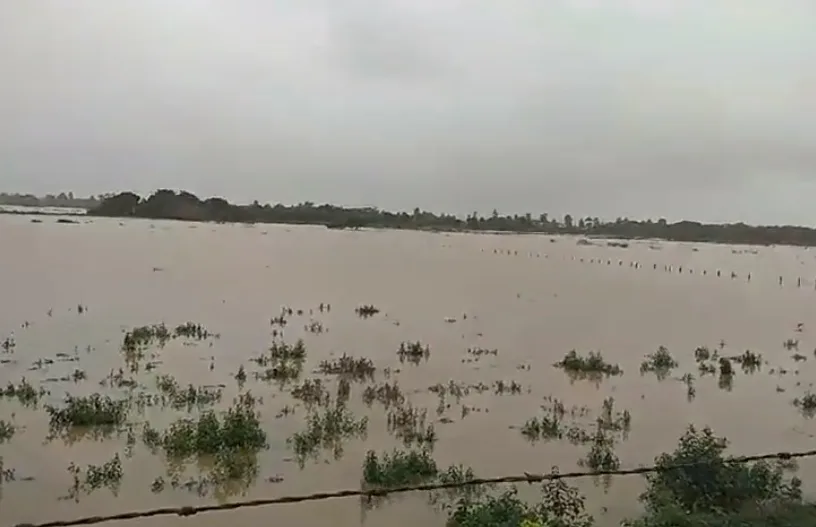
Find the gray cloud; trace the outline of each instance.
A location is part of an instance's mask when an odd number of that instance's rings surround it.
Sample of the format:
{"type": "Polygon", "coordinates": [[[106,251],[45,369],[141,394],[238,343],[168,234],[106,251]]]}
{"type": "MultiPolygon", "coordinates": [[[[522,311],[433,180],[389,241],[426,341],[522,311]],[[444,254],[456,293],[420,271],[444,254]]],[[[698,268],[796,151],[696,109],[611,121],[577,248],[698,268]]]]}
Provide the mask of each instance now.
{"type": "Polygon", "coordinates": [[[245,201],[325,201],[409,209],[417,206],[463,213],[473,210],[592,215],[815,223],[816,214],[802,196],[816,187],[816,54],[816,5],[807,0],[645,0],[591,1],[384,0],[194,1],[125,0],[60,3],[40,1],[0,3],[0,67],[5,79],[0,92],[0,186],[5,190],[45,192],[71,188],[76,193],[173,187],[245,201]]]}

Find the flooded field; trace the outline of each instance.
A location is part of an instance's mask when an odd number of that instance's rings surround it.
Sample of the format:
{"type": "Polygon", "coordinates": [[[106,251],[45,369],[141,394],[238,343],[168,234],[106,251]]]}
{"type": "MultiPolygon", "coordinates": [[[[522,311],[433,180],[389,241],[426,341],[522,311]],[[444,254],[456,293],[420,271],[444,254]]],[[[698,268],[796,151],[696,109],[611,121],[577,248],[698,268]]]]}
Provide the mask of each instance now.
{"type": "MultiPolygon", "coordinates": [[[[816,400],[807,398],[816,374],[816,253],[805,249],[737,247],[645,241],[621,243],[565,237],[328,230],[321,227],[254,226],[81,219],[77,225],[0,216],[0,342],[0,470],[0,523],[35,522],[137,509],[360,488],[367,450],[379,455],[408,446],[430,450],[439,472],[459,464],[481,477],[575,469],[587,464],[598,417],[622,469],[652,463],[655,456],[673,449],[687,424],[708,425],[731,441],[731,453],[748,454],[812,448],[816,427],[807,410],[816,400]],[[227,444],[255,445],[258,456],[223,456],[227,444]],[[591,352],[600,352],[606,364],[581,362],[591,352]],[[732,358],[733,374],[724,374],[720,357],[732,358]]],[[[278,525],[444,525],[446,497],[416,493],[368,505],[354,498],[200,515],[193,519],[166,517],[134,521],[130,525],[255,525],[273,520],[278,525]]],[[[638,476],[576,482],[600,526],[638,513],[643,480],[638,476]]],[[[798,472],[809,495],[816,491],[816,463],[803,459],[798,472]]],[[[393,477],[369,462],[368,484],[393,477]]],[[[522,496],[537,497],[536,486],[522,486],[522,496]]],[[[412,459],[413,465],[432,469],[428,459],[412,459]]]]}

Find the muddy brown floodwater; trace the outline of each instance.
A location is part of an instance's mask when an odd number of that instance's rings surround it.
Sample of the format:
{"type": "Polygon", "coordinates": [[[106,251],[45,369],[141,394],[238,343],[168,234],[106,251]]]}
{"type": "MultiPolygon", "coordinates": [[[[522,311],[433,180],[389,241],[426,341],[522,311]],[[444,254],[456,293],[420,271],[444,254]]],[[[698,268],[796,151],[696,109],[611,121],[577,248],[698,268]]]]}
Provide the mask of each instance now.
{"type": "MultiPolygon", "coordinates": [[[[427,407],[438,436],[433,456],[441,466],[462,462],[481,476],[574,469],[588,448],[563,441],[528,443],[517,428],[541,412],[546,396],[596,411],[607,396],[632,414],[631,434],[615,448],[623,468],[651,463],[655,456],[672,449],[687,424],[709,425],[732,441],[731,452],[743,454],[812,448],[816,427],[790,401],[807,392],[814,378],[816,314],[816,253],[804,249],[736,247],[644,241],[620,248],[598,240],[587,246],[570,237],[329,230],[321,227],[216,225],[158,221],[80,220],[80,224],[59,224],[47,216],[38,224],[23,216],[0,217],[0,337],[14,336],[14,351],[0,354],[0,387],[24,378],[51,391],[35,410],[10,399],[0,399],[0,417],[20,428],[0,449],[6,467],[16,470],[16,480],[2,485],[0,524],[6,525],[136,509],[217,501],[182,489],[152,493],[151,483],[169,470],[163,456],[150,454],[139,439],[132,454],[126,455],[126,439],[47,441],[49,419],[41,404],[61,404],[65,393],[124,395],[128,389],[101,388],[98,382],[123,365],[120,346],[125,329],[164,321],[170,326],[194,320],[222,337],[194,344],[173,341],[158,353],[158,368],[134,376],[146,390],[155,390],[155,375],[171,374],[183,385],[225,385],[223,408],[239,393],[234,374],[243,365],[250,376],[243,389],[263,398],[261,413],[270,448],[262,452],[258,482],[242,492],[245,499],[359,487],[365,450],[390,450],[401,443],[388,433],[383,406],[362,404],[362,385],[352,382],[350,408],[369,419],[367,438],[349,440],[339,461],[326,452],[299,468],[285,439],[305,427],[306,409],[289,397],[290,388],[254,379],[252,358],[270,347],[271,319],[286,305],[297,311],[284,331],[287,342],[302,337],[309,352],[303,378],[323,377],[333,390],[334,379],[312,373],[319,360],[344,353],[372,358],[381,381],[386,367],[415,407],[427,407]],[[767,362],[757,374],[737,372],[731,391],[719,388],[716,377],[699,377],[693,351],[699,346],[718,347],[723,340],[726,354],[754,350],[767,362]],[[67,466],[103,463],[119,452],[124,474],[117,497],[104,488],[75,500],[61,500],[73,481],[67,466]],[[574,381],[552,365],[573,348],[580,353],[599,350],[625,373],[598,383],[574,381]],[[520,395],[473,392],[437,414],[437,397],[427,387],[451,381],[468,384],[516,381],[523,387],[520,395]],[[681,365],[664,382],[638,372],[643,356],[665,345],[681,365]],[[417,366],[399,363],[396,351],[403,340],[428,343],[431,357],[417,366]],[[696,397],[689,402],[685,385],[677,379],[685,373],[696,375],[696,397]],[[380,314],[361,320],[353,310],[364,303],[378,306],[380,314]],[[796,338],[805,360],[796,362],[781,343],[796,338]],[[56,358],[60,352],[78,358],[31,369],[37,359],[56,358]],[[499,353],[473,360],[468,347],[495,348],[499,353]],[[87,381],[59,381],[79,367],[87,373],[87,381]],[[317,335],[303,329],[313,319],[327,330],[317,335]],[[331,312],[319,312],[319,303],[331,303],[331,312]],[[279,416],[285,406],[296,406],[293,414],[279,416]],[[473,409],[463,418],[462,404],[473,409]]],[[[444,516],[428,505],[425,496],[404,496],[366,513],[355,498],[200,515],[192,519],[169,517],[132,521],[129,525],[292,525],[444,525],[444,516]]],[[[639,512],[640,477],[615,478],[607,490],[588,479],[577,483],[601,526],[639,512]]],[[[152,408],[130,415],[131,422],[166,426],[178,413],[152,408]]],[[[798,472],[812,491],[816,466],[805,459],[798,472]]],[[[524,487],[521,494],[533,498],[538,491],[524,487]]],[[[192,466],[184,474],[195,478],[200,467],[192,466]]]]}

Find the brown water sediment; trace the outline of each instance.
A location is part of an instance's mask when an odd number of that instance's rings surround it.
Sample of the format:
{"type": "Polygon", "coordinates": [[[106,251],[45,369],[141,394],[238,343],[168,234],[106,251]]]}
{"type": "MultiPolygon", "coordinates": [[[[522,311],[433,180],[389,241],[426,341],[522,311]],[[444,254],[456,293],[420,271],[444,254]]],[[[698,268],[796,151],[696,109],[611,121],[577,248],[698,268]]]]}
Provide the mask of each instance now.
{"type": "MultiPolygon", "coordinates": [[[[303,337],[309,352],[304,379],[321,359],[344,353],[371,358],[378,368],[400,369],[392,375],[415,405],[425,407],[436,420],[437,397],[426,389],[433,384],[453,381],[468,384],[516,381],[525,389],[518,395],[471,392],[461,403],[477,408],[462,419],[459,404],[442,413],[453,422],[434,423],[439,439],[433,455],[441,466],[462,462],[482,476],[573,468],[588,448],[563,442],[529,444],[515,428],[540,412],[545,397],[554,396],[565,403],[599,409],[605,397],[614,396],[616,409],[632,412],[632,434],[616,448],[623,467],[646,463],[673,446],[687,424],[710,425],[733,442],[733,452],[749,453],[810,448],[816,427],[790,404],[805,392],[814,377],[812,320],[816,320],[815,261],[812,251],[790,248],[758,248],[755,254],[744,247],[631,241],[626,249],[600,241],[585,247],[569,237],[448,234],[391,231],[349,232],[314,227],[217,225],[95,219],[82,225],[34,224],[23,216],[1,217],[0,338],[14,332],[16,351],[0,358],[16,361],[0,364],[0,387],[25,377],[34,384],[83,369],[88,381],[46,383],[51,404],[59,404],[65,391],[77,395],[102,391],[98,381],[123,364],[120,347],[123,328],[166,321],[170,326],[193,320],[222,335],[216,342],[184,346],[176,341],[161,351],[158,370],[139,374],[145,386],[153,388],[156,374],[171,374],[182,384],[226,384],[223,407],[239,392],[233,374],[270,345],[270,320],[284,305],[305,311],[285,327],[287,341],[303,337]],[[643,356],[664,344],[681,363],[673,377],[696,371],[693,350],[699,346],[716,347],[722,340],[733,355],[751,348],[768,362],[758,374],[737,373],[731,392],[718,389],[716,378],[698,378],[696,399],[688,403],[684,383],[671,379],[661,382],[638,371],[643,356]],[[625,373],[596,385],[570,379],[552,365],[570,350],[599,350],[625,373]],[[401,342],[418,340],[431,346],[431,357],[417,366],[400,363],[395,353],[401,342]],[[76,350],[79,362],[56,362],[45,369],[28,370],[36,360],[76,350]],[[781,343],[796,338],[806,361],[795,363],[781,343]],[[499,354],[471,361],[466,349],[474,347],[497,348],[499,354]],[[382,312],[369,319],[358,318],[353,309],[362,304],[375,304],[382,312]],[[311,320],[319,320],[328,331],[314,335],[303,328],[311,320]],[[332,304],[331,312],[319,312],[319,303],[332,304]],[[78,315],[77,304],[89,307],[78,315]]],[[[0,449],[7,466],[35,480],[3,484],[0,519],[7,524],[211,500],[180,490],[151,493],[150,482],[167,471],[163,459],[138,445],[132,458],[122,457],[124,476],[118,498],[104,488],[76,502],[57,499],[72,485],[67,465],[101,464],[125,449],[125,440],[44,443],[48,415],[0,399],[0,417],[25,427],[0,449]]],[[[303,427],[306,410],[276,419],[281,407],[294,404],[287,391],[250,377],[244,388],[265,399],[261,409],[271,448],[261,454],[261,475],[246,497],[309,492],[359,486],[364,451],[390,449],[400,444],[387,431],[383,409],[361,403],[362,386],[353,383],[350,408],[370,418],[366,440],[349,440],[341,460],[308,462],[302,471],[293,461],[285,439],[303,427]]],[[[225,521],[248,525],[272,519],[288,526],[328,521],[343,527],[361,523],[360,501],[351,499],[200,516],[192,519],[164,518],[134,522],[143,525],[220,524],[225,521]]],[[[640,478],[617,478],[607,493],[590,482],[580,482],[591,510],[610,520],[637,513],[640,478]]],[[[364,515],[371,525],[442,525],[444,519],[417,496],[400,499],[364,515]]],[[[154,409],[132,419],[164,426],[177,414],[154,409]]],[[[813,464],[803,460],[800,474],[807,483],[814,480],[813,464]]]]}

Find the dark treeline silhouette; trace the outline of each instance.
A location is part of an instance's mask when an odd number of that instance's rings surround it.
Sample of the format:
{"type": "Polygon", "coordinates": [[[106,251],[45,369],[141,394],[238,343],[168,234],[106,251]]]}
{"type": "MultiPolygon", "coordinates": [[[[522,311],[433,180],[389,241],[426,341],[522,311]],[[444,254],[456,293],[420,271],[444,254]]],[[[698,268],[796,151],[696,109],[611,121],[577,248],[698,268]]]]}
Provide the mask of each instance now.
{"type": "Polygon", "coordinates": [[[85,197],[75,197],[73,192],[63,192],[56,195],[48,194],[44,196],[37,196],[30,194],[12,194],[4,192],[0,194],[0,205],[34,207],[64,207],[88,209],[95,208],[105,199],[105,195],[85,197]]]}
{"type": "Polygon", "coordinates": [[[97,206],[87,211],[90,216],[129,217],[199,221],[325,225],[330,228],[381,228],[462,231],[492,231],[522,233],[568,234],[614,237],[627,239],[655,238],[675,241],[770,245],[816,246],[816,229],[794,226],[751,226],[743,223],[727,224],[704,224],[692,221],[669,223],[664,219],[635,221],[623,217],[610,222],[601,221],[596,217],[574,218],[569,214],[560,219],[550,218],[546,213],[535,216],[531,214],[502,216],[495,210],[487,218],[474,213],[463,219],[449,214],[436,214],[416,209],[411,213],[394,213],[371,207],[350,208],[307,202],[292,206],[260,204],[256,201],[250,205],[235,205],[217,197],[202,200],[190,193],[163,189],[144,199],[133,192],[125,192],[107,197],[97,206]]]}

